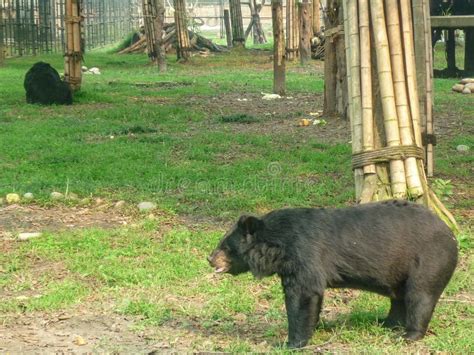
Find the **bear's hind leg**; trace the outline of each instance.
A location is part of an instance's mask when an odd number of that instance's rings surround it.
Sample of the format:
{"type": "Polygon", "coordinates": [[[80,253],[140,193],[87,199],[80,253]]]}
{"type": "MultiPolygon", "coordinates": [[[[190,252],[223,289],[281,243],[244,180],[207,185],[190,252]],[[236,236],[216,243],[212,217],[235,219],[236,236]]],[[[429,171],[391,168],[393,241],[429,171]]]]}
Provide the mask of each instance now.
{"type": "Polygon", "coordinates": [[[383,326],[387,328],[394,328],[402,326],[405,326],[406,322],[406,314],[405,299],[391,299],[391,307],[389,313],[387,317],[383,322],[383,326]]]}
{"type": "Polygon", "coordinates": [[[434,309],[438,299],[439,298],[420,290],[407,291],[405,299],[406,313],[407,311],[406,322],[406,333],[403,337],[408,340],[415,341],[423,338],[427,330],[434,309]]]}

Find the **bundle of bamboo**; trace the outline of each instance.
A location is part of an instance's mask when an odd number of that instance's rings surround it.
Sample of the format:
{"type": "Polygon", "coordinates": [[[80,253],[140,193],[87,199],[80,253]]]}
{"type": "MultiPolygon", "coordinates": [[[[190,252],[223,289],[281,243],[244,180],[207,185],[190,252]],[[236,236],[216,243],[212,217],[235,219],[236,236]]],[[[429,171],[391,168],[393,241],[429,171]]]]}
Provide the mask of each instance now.
{"type": "MultiPolygon", "coordinates": [[[[190,30],[188,30],[190,41],[191,50],[202,52],[208,51],[215,52],[221,52],[225,50],[225,48],[215,44],[210,40],[190,30]]],[[[173,48],[177,48],[178,42],[177,44],[176,25],[173,23],[163,25],[163,31],[164,33],[162,37],[161,44],[167,53],[173,48]]],[[[144,53],[148,52],[147,41],[147,36],[142,36],[139,40],[128,47],[119,51],[119,54],[136,53],[144,53]]]]}
{"type": "Polygon", "coordinates": [[[147,53],[153,63],[157,64],[160,71],[166,71],[166,51],[163,40],[163,30],[165,15],[165,9],[163,0],[142,0],[142,4],[144,21],[144,28],[146,36],[147,53]]]}
{"type": "Polygon", "coordinates": [[[299,36],[300,38],[299,29],[298,6],[298,2],[295,0],[286,0],[286,58],[291,61],[299,58],[299,36]]]}
{"type": "MultiPolygon", "coordinates": [[[[425,102],[419,100],[417,80],[415,70],[415,55],[411,1],[383,0],[344,0],[344,31],[345,35],[349,100],[349,114],[351,119],[352,135],[353,164],[356,188],[356,197],[361,203],[390,198],[412,199],[428,205],[434,210],[452,227],[456,228],[456,222],[427,185],[423,161],[425,157],[422,145],[420,122],[420,101],[427,110],[427,117],[431,117],[431,74],[432,70],[431,57],[425,61],[426,74],[424,78],[425,102]]],[[[426,0],[413,0],[414,8],[420,1],[424,16],[428,16],[426,0]]],[[[426,122],[427,134],[433,134],[427,127],[432,127],[432,122],[426,122]]],[[[428,29],[425,24],[424,35],[429,34],[428,29]]],[[[431,43],[428,39],[424,45],[431,43]]]]}
{"type": "Polygon", "coordinates": [[[190,56],[191,47],[190,43],[189,34],[187,29],[186,10],[185,0],[174,0],[174,4],[175,10],[174,14],[176,30],[177,40],[177,56],[178,60],[182,60],[186,61],[190,56]]]}
{"type": "Polygon", "coordinates": [[[81,65],[83,54],[83,48],[81,48],[81,25],[82,21],[81,10],[81,0],[66,0],[66,12],[65,10],[66,18],[65,20],[66,24],[66,41],[65,66],[64,76],[72,91],[80,90],[82,77],[81,65]]]}

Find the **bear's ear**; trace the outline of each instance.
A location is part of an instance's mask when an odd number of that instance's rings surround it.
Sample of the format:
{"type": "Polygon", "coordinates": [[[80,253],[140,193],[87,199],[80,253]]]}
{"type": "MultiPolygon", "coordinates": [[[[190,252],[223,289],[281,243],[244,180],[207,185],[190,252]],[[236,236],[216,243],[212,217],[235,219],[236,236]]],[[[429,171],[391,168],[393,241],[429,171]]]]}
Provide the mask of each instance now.
{"type": "Polygon", "coordinates": [[[238,227],[243,231],[245,236],[248,235],[254,235],[256,231],[262,227],[264,222],[260,219],[256,217],[243,215],[244,216],[241,216],[238,222],[238,227]]]}

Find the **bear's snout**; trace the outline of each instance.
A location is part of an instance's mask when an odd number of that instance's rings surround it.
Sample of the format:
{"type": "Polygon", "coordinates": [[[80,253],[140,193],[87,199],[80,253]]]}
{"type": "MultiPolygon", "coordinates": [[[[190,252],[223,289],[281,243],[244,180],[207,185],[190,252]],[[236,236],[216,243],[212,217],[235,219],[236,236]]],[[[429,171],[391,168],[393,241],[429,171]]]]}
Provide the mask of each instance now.
{"type": "Polygon", "coordinates": [[[228,257],[224,251],[220,250],[215,250],[207,259],[211,266],[215,268],[215,272],[218,273],[222,273],[226,272],[230,269],[231,265],[230,261],[228,257]]]}

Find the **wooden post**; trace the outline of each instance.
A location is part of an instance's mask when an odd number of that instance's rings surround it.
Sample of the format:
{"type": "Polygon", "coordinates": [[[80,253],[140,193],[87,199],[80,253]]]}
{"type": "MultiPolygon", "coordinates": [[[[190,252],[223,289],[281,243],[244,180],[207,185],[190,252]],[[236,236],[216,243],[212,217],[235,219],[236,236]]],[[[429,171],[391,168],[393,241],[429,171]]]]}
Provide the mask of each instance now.
{"type": "Polygon", "coordinates": [[[246,41],[251,31],[253,32],[253,38],[254,44],[259,44],[266,43],[266,38],[261,22],[259,13],[262,9],[262,5],[257,5],[256,0],[249,0],[249,6],[251,14],[251,20],[245,32],[244,36],[246,41]]]}
{"type": "Polygon", "coordinates": [[[157,64],[160,71],[166,71],[166,52],[163,41],[163,29],[165,10],[163,0],[142,0],[142,4],[144,20],[144,25],[148,56],[153,63],[157,64]]]}
{"type": "Polygon", "coordinates": [[[225,8],[224,13],[224,20],[226,37],[227,43],[227,47],[230,48],[232,47],[232,32],[231,27],[229,14],[229,10],[225,8]]]}
{"type": "Polygon", "coordinates": [[[456,63],[455,48],[455,30],[453,29],[449,29],[444,32],[447,33],[446,47],[445,50],[446,51],[447,69],[448,71],[454,73],[457,71],[456,63]]]}
{"type": "Polygon", "coordinates": [[[328,116],[337,115],[344,119],[348,119],[348,92],[346,68],[346,58],[344,37],[343,24],[343,11],[342,0],[328,0],[327,5],[327,13],[325,19],[325,55],[324,76],[325,80],[324,97],[324,114],[328,116]]]}
{"type": "Polygon", "coordinates": [[[299,57],[299,32],[298,15],[297,0],[286,0],[286,53],[286,58],[290,61],[294,60],[299,57]]]}
{"type": "Polygon", "coordinates": [[[299,47],[300,49],[300,58],[301,64],[305,64],[311,60],[311,40],[313,36],[312,20],[311,15],[312,10],[311,5],[308,0],[303,0],[303,2],[299,4],[299,21],[300,29],[299,27],[300,37],[299,47]]]}
{"type": "Polygon", "coordinates": [[[4,41],[4,36],[3,17],[3,5],[4,4],[0,3],[0,65],[1,67],[4,63],[5,56],[4,41]]]}
{"type": "Polygon", "coordinates": [[[465,72],[469,73],[470,74],[474,74],[474,29],[470,28],[469,29],[465,29],[465,55],[464,68],[465,72]]]}
{"type": "Polygon", "coordinates": [[[189,33],[187,28],[186,11],[185,0],[174,0],[175,13],[174,14],[177,38],[178,42],[177,47],[177,59],[180,60],[187,61],[190,57],[190,52],[191,48],[190,44],[189,33]]]}
{"type": "Polygon", "coordinates": [[[273,25],[274,47],[274,76],[273,91],[275,94],[284,95],[285,93],[285,75],[286,77],[285,68],[285,41],[283,25],[283,11],[282,0],[272,0],[272,19],[273,25]]]}
{"type": "Polygon", "coordinates": [[[81,65],[83,53],[81,46],[81,26],[80,26],[82,19],[81,15],[80,0],[66,0],[65,4],[66,6],[65,12],[66,18],[65,20],[66,24],[66,43],[65,64],[65,68],[64,72],[65,80],[69,85],[72,91],[76,91],[80,89],[81,85],[82,75],[81,65]]]}
{"type": "Polygon", "coordinates": [[[312,22],[313,36],[315,36],[319,33],[321,29],[320,18],[320,1],[318,0],[313,0],[312,3],[312,22]]]}
{"type": "Polygon", "coordinates": [[[234,47],[245,47],[245,37],[243,28],[243,24],[240,0],[229,0],[230,11],[232,30],[232,38],[234,47]]]}

